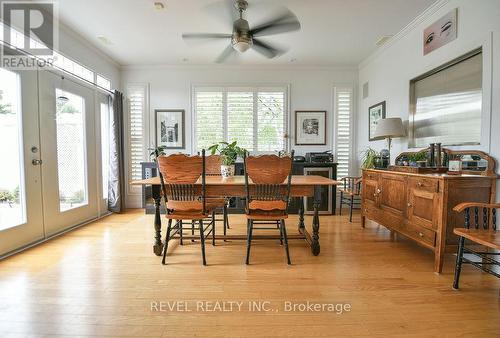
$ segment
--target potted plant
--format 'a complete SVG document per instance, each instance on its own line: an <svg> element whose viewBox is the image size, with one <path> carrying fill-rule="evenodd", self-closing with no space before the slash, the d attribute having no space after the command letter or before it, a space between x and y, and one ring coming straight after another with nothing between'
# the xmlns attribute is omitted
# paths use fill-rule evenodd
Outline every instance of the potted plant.
<svg viewBox="0 0 500 338"><path fill-rule="evenodd" d="M417 153L409 154L408 157L408 161L410 166L415 167L424 167L426 166L427 158L427 154L424 152L419 152Z"/></svg>
<svg viewBox="0 0 500 338"><path fill-rule="evenodd" d="M379 153L375 150L369 147L362 153L362 166L361 164L362 169L373 169L377 167L377 162L379 157Z"/></svg>
<svg viewBox="0 0 500 338"><path fill-rule="evenodd" d="M213 156L217 151L220 154L222 162L221 167L221 175L225 178L234 176L235 172L235 163L238 157L239 156L243 156L246 150L237 146L237 142L235 141L231 143L225 142L220 142L213 145L208 148Z"/></svg>
<svg viewBox="0 0 500 338"><path fill-rule="evenodd" d="M155 148L148 148L149 151L151 151L150 153L150 157L154 163L155 161L156 163L157 158L166 154L165 152L166 148L166 146L159 146Z"/></svg>

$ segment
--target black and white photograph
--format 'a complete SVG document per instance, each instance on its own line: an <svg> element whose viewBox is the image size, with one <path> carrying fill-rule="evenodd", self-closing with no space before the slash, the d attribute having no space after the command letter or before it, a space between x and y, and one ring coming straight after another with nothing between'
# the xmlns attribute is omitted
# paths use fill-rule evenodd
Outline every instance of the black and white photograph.
<svg viewBox="0 0 500 338"><path fill-rule="evenodd" d="M386 118L386 102L384 101L379 103L378 103L370 107L369 108L368 125L369 123L369 141L375 140L374 135L375 131L379 121Z"/></svg>
<svg viewBox="0 0 500 338"><path fill-rule="evenodd" d="M326 111L296 111L296 120L295 118L296 126L296 136L295 145L326 145Z"/></svg>
<svg viewBox="0 0 500 338"><path fill-rule="evenodd" d="M164 146L168 149L180 149L184 148L184 110L179 110L170 109L168 110L155 110L155 119L156 141L156 146Z"/></svg>

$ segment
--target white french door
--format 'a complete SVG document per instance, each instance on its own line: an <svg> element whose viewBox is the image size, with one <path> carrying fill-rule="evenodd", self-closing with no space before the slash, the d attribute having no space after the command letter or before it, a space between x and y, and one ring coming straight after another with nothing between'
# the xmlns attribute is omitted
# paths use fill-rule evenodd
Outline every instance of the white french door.
<svg viewBox="0 0 500 338"><path fill-rule="evenodd" d="M38 92L36 71L13 71L0 68L0 157L2 161L0 168L0 255L44 238L41 181L41 172L39 164L40 156L38 106L37 98Z"/></svg>
<svg viewBox="0 0 500 338"><path fill-rule="evenodd" d="M96 130L94 91L80 84L47 71L41 71L39 77L40 135L42 154L42 187L45 234L49 236L62 231L74 225L96 218L98 214L98 192L96 144Z"/></svg>
<svg viewBox="0 0 500 338"><path fill-rule="evenodd" d="M3 163L0 167L0 257L18 249L49 237L74 226L96 218L106 210L108 144L107 139L109 113L107 96L78 82L66 79L52 71L14 71L0 68L0 157Z"/></svg>

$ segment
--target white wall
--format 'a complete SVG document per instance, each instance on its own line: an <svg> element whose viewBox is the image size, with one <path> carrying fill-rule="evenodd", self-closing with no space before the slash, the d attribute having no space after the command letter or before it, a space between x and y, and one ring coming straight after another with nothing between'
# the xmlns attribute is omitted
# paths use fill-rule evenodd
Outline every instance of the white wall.
<svg viewBox="0 0 500 338"><path fill-rule="evenodd" d="M379 150L385 147L385 141L368 142L368 107L381 101L387 101L387 117L400 117L407 122L409 115L409 80L478 47L483 46L483 54L485 58L484 69L484 89L483 114L491 113L491 123L484 123L482 132L491 134L490 145L484 144L475 148L491 153L496 159L500 159L500 87L500 18L500 0L446 0L439 2L424 13L398 35L384 48L380 50L363 62L359 68L359 87L369 81L369 97L364 99L359 95L357 126L357 145L358 153L370 146ZM422 47L423 33L424 29L454 8L458 8L458 38L452 42L424 56ZM395 139L391 154L393 162L395 156L407 148L408 139ZM470 149L475 147L466 147Z"/></svg>
<svg viewBox="0 0 500 338"><path fill-rule="evenodd" d="M299 155L309 151L320 151L332 149L332 93L334 85L345 84L357 87L357 69L309 68L275 68L248 66L214 66L157 66L127 67L122 70L122 85L124 89L127 83L148 83L150 87L150 127L147 133L151 138L149 144L154 143L154 119L153 115L155 109L186 109L186 147L185 151L190 152L192 148L192 132L191 89L193 85L201 84L205 85L290 85L290 113L291 127L289 131L293 148ZM295 146L294 131L294 110L327 110L327 146Z"/></svg>

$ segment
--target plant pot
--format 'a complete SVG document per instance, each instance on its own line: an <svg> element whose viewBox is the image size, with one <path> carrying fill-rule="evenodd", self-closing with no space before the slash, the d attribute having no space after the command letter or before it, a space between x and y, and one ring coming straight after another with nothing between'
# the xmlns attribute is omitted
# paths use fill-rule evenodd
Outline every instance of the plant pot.
<svg viewBox="0 0 500 338"><path fill-rule="evenodd" d="M234 164L232 165L221 165L221 174L223 178L229 178L234 176L235 172L235 166Z"/></svg>

